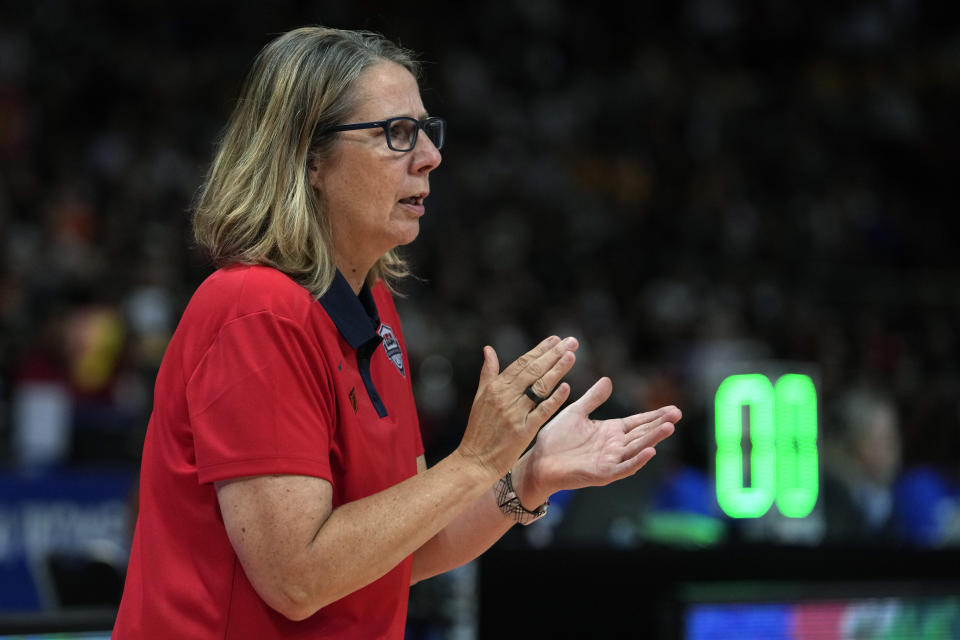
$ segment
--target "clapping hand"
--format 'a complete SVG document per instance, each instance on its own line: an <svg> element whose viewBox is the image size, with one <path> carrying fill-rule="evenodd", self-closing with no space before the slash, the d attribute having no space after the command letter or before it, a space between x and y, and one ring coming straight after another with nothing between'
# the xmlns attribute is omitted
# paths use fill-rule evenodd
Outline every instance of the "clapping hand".
<svg viewBox="0 0 960 640"><path fill-rule="evenodd" d="M617 419L591 420L589 415L606 401L612 393L612 381L605 377L599 380L579 399L565 408L539 432L535 446L527 453L527 483L533 493L548 495L559 490L605 485L633 474L646 464L655 454L655 446L673 433L675 424L683 416L678 408L670 406Z"/></svg>

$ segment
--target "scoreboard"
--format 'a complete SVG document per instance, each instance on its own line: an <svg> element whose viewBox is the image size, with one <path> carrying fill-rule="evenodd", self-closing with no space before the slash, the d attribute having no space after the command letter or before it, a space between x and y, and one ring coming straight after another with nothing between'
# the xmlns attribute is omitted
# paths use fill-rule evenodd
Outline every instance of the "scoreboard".
<svg viewBox="0 0 960 640"><path fill-rule="evenodd" d="M716 498L725 514L735 518L756 518L765 515L773 505L786 517L801 518L810 515L817 501L819 478L817 394L813 381L809 375L793 373L782 374L775 382L762 373L735 374L724 379L717 389L714 402L715 462Z"/></svg>

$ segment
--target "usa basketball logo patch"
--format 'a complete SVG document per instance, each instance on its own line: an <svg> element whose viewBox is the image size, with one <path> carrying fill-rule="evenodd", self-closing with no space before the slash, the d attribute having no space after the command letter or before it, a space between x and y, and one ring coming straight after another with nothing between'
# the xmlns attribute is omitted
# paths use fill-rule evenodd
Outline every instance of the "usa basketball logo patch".
<svg viewBox="0 0 960 640"><path fill-rule="evenodd" d="M400 374L405 377L402 351L398 341L395 336L391 327L382 323L377 333L381 336L386 354L396 367Z"/></svg>

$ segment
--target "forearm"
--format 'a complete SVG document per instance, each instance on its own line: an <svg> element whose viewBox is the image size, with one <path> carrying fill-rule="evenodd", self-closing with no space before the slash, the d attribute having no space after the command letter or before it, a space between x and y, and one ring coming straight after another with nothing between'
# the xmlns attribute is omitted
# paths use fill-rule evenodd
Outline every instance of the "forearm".
<svg viewBox="0 0 960 640"><path fill-rule="evenodd" d="M438 532L414 553L411 580L411 584L461 566L482 554L509 530L515 521L504 514L497 505L492 484L486 491L449 524ZM513 469L514 485L523 504L531 509L547 501L549 494L533 485L528 474L530 458L530 452L520 459Z"/></svg>
<svg viewBox="0 0 960 640"><path fill-rule="evenodd" d="M455 452L434 467L381 492L332 509L332 485L324 479L299 476L255 476L217 484L218 499L229 538L254 588L267 604L290 619L304 619L326 605L378 579L424 545L494 486L546 421L567 398L570 386L559 381L574 363L575 339L560 340L551 336L500 373L494 349L486 346L480 384L461 443ZM532 384L555 390L545 400L533 406L522 390ZM484 548L505 531L506 524L503 529L475 545Z"/></svg>
<svg viewBox="0 0 960 640"><path fill-rule="evenodd" d="M486 473L454 452L431 469L381 492L336 508L318 528L314 537L293 560L292 567L299 579L286 585L285 594L296 613L292 617L307 617L324 606L369 584L388 572L432 537L479 497L495 479L488 478Z"/></svg>

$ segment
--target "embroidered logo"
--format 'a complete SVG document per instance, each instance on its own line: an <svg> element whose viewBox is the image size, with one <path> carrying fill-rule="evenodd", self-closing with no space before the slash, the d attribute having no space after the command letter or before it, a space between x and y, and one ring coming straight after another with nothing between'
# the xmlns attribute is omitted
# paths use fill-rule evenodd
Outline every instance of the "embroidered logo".
<svg viewBox="0 0 960 640"><path fill-rule="evenodd" d="M356 414L358 410L358 403L355 388L351 388L348 395L349 400L352 407Z"/></svg>
<svg viewBox="0 0 960 640"><path fill-rule="evenodd" d="M383 341L383 346L386 353L402 376L405 377L402 351L398 341L395 336L391 327L385 324L381 324L378 333L381 337Z"/></svg>

